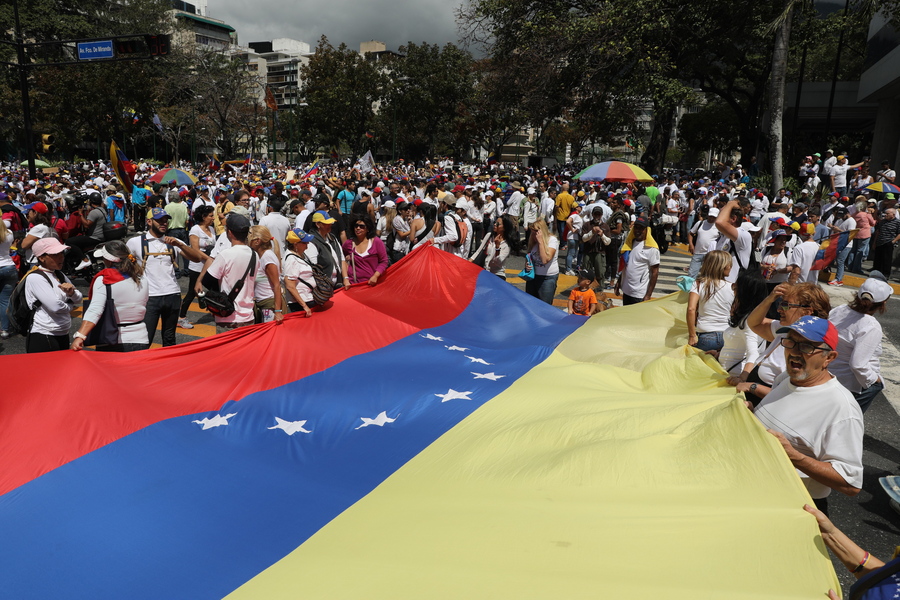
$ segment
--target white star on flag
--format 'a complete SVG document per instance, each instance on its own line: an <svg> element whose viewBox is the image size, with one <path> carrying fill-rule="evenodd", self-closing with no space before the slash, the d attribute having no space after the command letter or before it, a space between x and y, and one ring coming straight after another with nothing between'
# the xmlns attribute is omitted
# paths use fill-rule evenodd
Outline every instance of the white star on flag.
<svg viewBox="0 0 900 600"><path fill-rule="evenodd" d="M453 345L451 346L447 346L445 345L446 348L452 351L459 351L463 352L467 350L469 349L467 348L461 347Z"/></svg>
<svg viewBox="0 0 900 600"><path fill-rule="evenodd" d="M493 363L489 363L482 359L466 355L465 357L469 359L473 362L474 362L486 365L490 365Z"/></svg>
<svg viewBox="0 0 900 600"><path fill-rule="evenodd" d="M218 414L211 419L209 418L205 418L201 420L195 420L191 422L202 425L202 430L204 430L229 424L228 419L236 415L236 413L231 413L225 416Z"/></svg>
<svg viewBox="0 0 900 600"><path fill-rule="evenodd" d="M487 379L495 381L506 376L503 375L498 375L492 372L490 373L481 373L471 372L475 377L475 379Z"/></svg>
<svg viewBox="0 0 900 600"><path fill-rule="evenodd" d="M436 341L443 341L443 338L429 334L419 336L426 339Z"/></svg>
<svg viewBox="0 0 900 600"><path fill-rule="evenodd" d="M307 420L295 421L288 421L275 417L276 422L276 426L266 428L270 430L279 429L292 436L292 435L298 432L305 433L311 433L311 431L304 428L304 426L307 422Z"/></svg>
<svg viewBox="0 0 900 600"><path fill-rule="evenodd" d="M438 397L442 398L442 403L445 402L458 399L472 400L468 395L472 393L471 391L461 392L456 391L450 388L446 394L434 394Z"/></svg>
<svg viewBox="0 0 900 600"><path fill-rule="evenodd" d="M386 415L386 411L382 411L378 416L373 419L368 418L364 417L360 417L363 423L353 430L355 430L372 425L383 427L387 423L392 423L396 421L396 418L391 418Z"/></svg>

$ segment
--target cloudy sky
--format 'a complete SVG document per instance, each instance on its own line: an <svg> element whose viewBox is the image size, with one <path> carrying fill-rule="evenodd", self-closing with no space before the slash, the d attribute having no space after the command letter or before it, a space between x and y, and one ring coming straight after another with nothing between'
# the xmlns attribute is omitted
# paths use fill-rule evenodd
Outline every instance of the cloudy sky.
<svg viewBox="0 0 900 600"><path fill-rule="evenodd" d="M374 39L384 42L390 51L409 41L443 44L450 42L459 43L455 13L462 0L322 0L316 2L296 2L288 0L208 0L206 15L225 21L237 29L240 45L282 37L295 39L308 43L313 50L321 35L325 34L335 47L342 42L356 50L361 42Z"/></svg>

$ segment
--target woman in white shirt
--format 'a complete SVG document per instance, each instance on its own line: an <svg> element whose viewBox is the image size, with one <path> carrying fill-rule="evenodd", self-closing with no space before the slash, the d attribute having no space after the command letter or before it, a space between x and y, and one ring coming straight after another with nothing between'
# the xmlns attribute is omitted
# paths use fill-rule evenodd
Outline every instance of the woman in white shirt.
<svg viewBox="0 0 900 600"><path fill-rule="evenodd" d="M186 318L190 306L196 296L195 285L205 262L212 260L210 256L216 243L215 229L213 224L215 209L214 205L202 205L194 211L195 224L189 232L189 240L191 247L202 253L205 257L205 261L189 262L188 267L189 278L188 287L181 305L178 326L184 329L193 329L193 324Z"/></svg>
<svg viewBox="0 0 900 600"><path fill-rule="evenodd" d="M721 350L724 342L723 334L729 325L731 310L734 299L734 291L731 283L725 280L732 268L731 254L724 251L711 251L704 258L698 277L690 289L686 318L689 336L689 344L703 351Z"/></svg>
<svg viewBox="0 0 900 600"><path fill-rule="evenodd" d="M728 326L723 335L723 347L718 353L709 352L717 356L719 362L732 377L748 377L765 348L765 343L747 324L747 318L751 311L765 299L768 294L765 280L757 273L748 271L741 275L735 285L735 296L731 308Z"/></svg>
<svg viewBox="0 0 900 600"><path fill-rule="evenodd" d="M535 275L533 279L526 281L526 292L551 305L556 292L556 288L559 272L559 267L557 259L559 246L559 239L551 233L545 220L540 219L530 225L529 231L528 252L531 259L531 264L526 263L526 270L531 270L532 263Z"/></svg>
<svg viewBox="0 0 900 600"><path fill-rule="evenodd" d="M279 244L273 244L274 239L269 229L264 226L252 226L248 235L247 244L259 255L259 267L256 272L256 282L254 296L256 312L256 323L263 323L273 321L279 322L283 321L284 305L284 298L281 287L281 261L278 255Z"/></svg>
<svg viewBox="0 0 900 600"><path fill-rule="evenodd" d="M71 312L82 300L82 295L61 270L65 259L65 252L68 248L53 237L38 239L31 247L32 251L38 262L38 268L25 277L25 300L29 306L35 307L38 301L32 325L26 338L26 353L48 352L62 350L69 347L68 331L71 325Z"/></svg>
<svg viewBox="0 0 900 600"><path fill-rule="evenodd" d="M507 215L503 215L494 222L493 233L489 233L483 238L482 245L474 252L470 262L474 260L484 248L485 252L484 269L506 281L505 262L511 252L519 253L519 238L516 224L512 218Z"/></svg>
<svg viewBox="0 0 900 600"><path fill-rule="evenodd" d="M310 244L315 237L299 228L295 228L288 233L286 239L288 250L283 258L282 268L285 288L287 295L291 312L303 311L308 318L312 313L311 307L315 306L312 290L316 285L312 270L311 264L316 262L316 256L309 255L307 251L311 251Z"/></svg>
<svg viewBox="0 0 900 600"><path fill-rule="evenodd" d="M10 255L10 248L14 239L14 235L10 229L7 221L0 219L0 339L6 339L10 337L9 331L9 321L6 313L11 294L18 282L18 274L16 266Z"/></svg>
<svg viewBox="0 0 900 600"><path fill-rule="evenodd" d="M97 351L114 352L130 352L149 348L148 332L144 320L149 294L149 285L143 281L143 267L123 241L109 241L94 252L95 256L103 259L106 267L92 280L89 305L85 311L82 323L75 335L70 349L80 351L87 342L87 337L103 319L112 319L108 326L115 329L114 339L91 340ZM108 293L111 294L115 309L112 314L106 314ZM101 335L105 328L101 327Z"/></svg>
<svg viewBox="0 0 900 600"><path fill-rule="evenodd" d="M760 264L763 276L767 282L769 293L779 284L787 281L790 273L787 263L788 261L785 251L786 243L793 235L783 230L777 230L773 235L770 241L764 249L761 257Z"/></svg>
<svg viewBox="0 0 900 600"><path fill-rule="evenodd" d="M829 365L829 370L845 388L853 394L864 413L873 400L885 388L880 373L880 356L882 352L882 326L873 315L885 313L887 300L892 294L893 290L879 271L872 271L855 296L849 304L834 308L829 314L829 319L835 326L839 335L837 351L839 356Z"/></svg>

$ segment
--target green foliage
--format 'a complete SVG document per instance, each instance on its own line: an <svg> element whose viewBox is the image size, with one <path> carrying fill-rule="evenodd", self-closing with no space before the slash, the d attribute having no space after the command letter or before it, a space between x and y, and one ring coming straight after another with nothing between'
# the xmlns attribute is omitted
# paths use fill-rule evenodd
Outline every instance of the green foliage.
<svg viewBox="0 0 900 600"><path fill-rule="evenodd" d="M685 150L706 151L711 149L715 152L730 153L739 148L739 125L734 111L722 101L712 101L703 106L698 112L685 114L681 120L679 134L679 143Z"/></svg>
<svg viewBox="0 0 900 600"><path fill-rule="evenodd" d="M303 111L312 124L312 133L323 147L339 146L343 143L357 151L362 148L365 133L372 123L374 115L373 105L381 93L382 78L374 65L343 44L336 48L331 45L326 37L322 36L309 63L301 68L301 77L303 81L302 95L308 105Z"/></svg>

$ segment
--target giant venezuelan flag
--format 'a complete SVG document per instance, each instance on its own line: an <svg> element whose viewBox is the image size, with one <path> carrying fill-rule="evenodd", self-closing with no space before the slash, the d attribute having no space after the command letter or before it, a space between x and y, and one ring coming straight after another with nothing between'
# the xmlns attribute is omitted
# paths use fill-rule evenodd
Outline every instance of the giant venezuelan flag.
<svg viewBox="0 0 900 600"><path fill-rule="evenodd" d="M838 585L812 517L800 509L808 497L780 447L723 383L724 373L707 357L685 346L684 301L675 296L586 319L564 314L458 258L426 246L395 265L374 289L364 285L337 296L331 309L309 319L289 316L282 326L263 325L180 346L124 355L85 352L3 357L0 368L7 375L0 401L0 597L9 598L582 598L819 598Z"/></svg>

